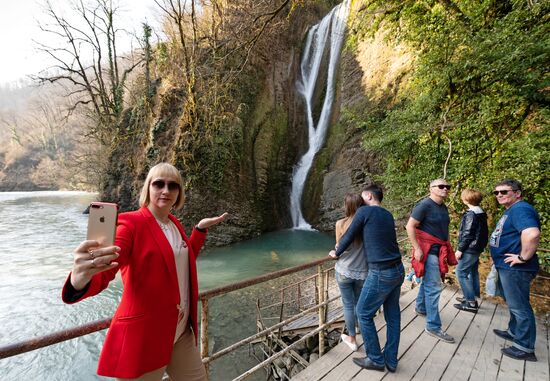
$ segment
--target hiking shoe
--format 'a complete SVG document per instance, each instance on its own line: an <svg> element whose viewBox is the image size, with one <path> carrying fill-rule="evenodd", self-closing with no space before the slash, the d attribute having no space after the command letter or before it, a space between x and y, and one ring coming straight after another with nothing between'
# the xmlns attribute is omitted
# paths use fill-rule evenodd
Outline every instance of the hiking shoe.
<svg viewBox="0 0 550 381"><path fill-rule="evenodd" d="M536 362L538 360L537 359L534 353L532 353L526 352L518 348L512 346L510 347L500 349L502 353L507 356L514 359L528 361Z"/></svg>
<svg viewBox="0 0 550 381"><path fill-rule="evenodd" d="M479 308L477 302L473 302L473 303L465 301L459 304L454 304L454 307L460 310L474 313L478 313L477 312Z"/></svg>
<svg viewBox="0 0 550 381"><path fill-rule="evenodd" d="M498 336L506 340L513 341L513 336L510 334L505 330L493 329L493 332Z"/></svg>
<svg viewBox="0 0 550 381"><path fill-rule="evenodd" d="M438 338L438 339L447 343L453 343L455 342L454 338L441 330L437 331L432 331L425 328L425 332L434 337Z"/></svg>

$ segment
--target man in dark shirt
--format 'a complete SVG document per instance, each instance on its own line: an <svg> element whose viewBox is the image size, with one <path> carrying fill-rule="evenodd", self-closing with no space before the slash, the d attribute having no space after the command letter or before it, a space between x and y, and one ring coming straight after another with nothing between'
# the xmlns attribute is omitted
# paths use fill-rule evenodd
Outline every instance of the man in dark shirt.
<svg viewBox="0 0 550 381"><path fill-rule="evenodd" d="M449 226L450 220L448 211L444 202L448 195L451 187L445 179L436 179L431 182L429 187L430 195L418 203L414 208L406 227L407 233L413 248L413 254L416 260L424 263L424 274L416 302L416 310L418 314L426 316L426 323L425 332L447 343L454 343L454 338L443 331L439 311L439 301L442 288L439 256L443 245L449 245Z"/></svg>
<svg viewBox="0 0 550 381"><path fill-rule="evenodd" d="M400 291L404 278L404 269L401 259L401 255L397 242L394 218L390 212L380 206L383 197L383 193L380 187L374 184L363 189L362 196L367 206L358 209L350 226L339 242L337 249L330 252L330 256L337 259L353 241L357 235L362 235L364 251L368 265L368 273L357 306L357 314L366 349L367 357L353 359L354 363L364 368L384 371L385 367L391 372L395 372L398 361L397 357L400 337L400 308L399 303ZM383 304L384 314L387 326L385 347L382 353L373 317Z"/></svg>

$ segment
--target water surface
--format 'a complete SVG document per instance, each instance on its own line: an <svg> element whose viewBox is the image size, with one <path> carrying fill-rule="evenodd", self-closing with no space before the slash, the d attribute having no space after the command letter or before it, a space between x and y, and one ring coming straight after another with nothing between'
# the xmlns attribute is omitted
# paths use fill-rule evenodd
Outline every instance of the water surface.
<svg viewBox="0 0 550 381"><path fill-rule="evenodd" d="M96 199L96 194L81 192L0 192L0 327L0 346L8 345L111 316L117 306L122 289L118 278L101 294L72 305L63 304L60 297L62 286L72 265L72 250L86 235L87 215L81 214L88 204ZM221 248L204 250L198 260L200 290L204 290L324 257L334 243L334 238L317 232L287 230L264 235L256 239ZM105 379L94 374L106 330L0 361L0 380L92 380ZM255 316L254 301L258 294L273 286L265 285L229 294L212 301L210 313L210 350L218 350L255 332ZM211 380L226 380L234 377L254 364L246 348L215 363L211 371ZM259 372L253 379L266 379Z"/></svg>

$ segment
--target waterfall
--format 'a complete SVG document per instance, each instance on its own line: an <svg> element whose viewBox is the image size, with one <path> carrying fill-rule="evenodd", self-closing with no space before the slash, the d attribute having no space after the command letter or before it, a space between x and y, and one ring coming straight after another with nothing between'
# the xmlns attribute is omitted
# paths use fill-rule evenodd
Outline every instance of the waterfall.
<svg viewBox="0 0 550 381"><path fill-rule="evenodd" d="M307 176L316 154L323 145L330 118L334 95L334 82L349 12L350 0L344 0L308 32L306 43L301 63L301 77L297 84L298 92L304 97L307 116L309 146L307 151L301 158L293 170L292 187L290 198L290 205L293 227L299 229L311 229L310 225L304 220L301 208L301 200ZM325 49L330 49L328 59L327 72L322 74L326 75L326 84L325 95L320 116L316 124L313 117L313 99L317 81L320 75L321 62L326 55Z"/></svg>

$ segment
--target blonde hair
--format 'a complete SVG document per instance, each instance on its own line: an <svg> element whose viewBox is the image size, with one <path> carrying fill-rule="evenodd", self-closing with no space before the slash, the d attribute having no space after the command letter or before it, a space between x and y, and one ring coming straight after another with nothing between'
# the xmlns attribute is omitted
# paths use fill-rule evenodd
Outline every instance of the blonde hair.
<svg viewBox="0 0 550 381"><path fill-rule="evenodd" d="M176 202L173 206L176 210L182 208L185 201L185 197L183 184L183 180L181 175L177 168L172 165L168 163L163 162L158 164L157 164L150 169L148 173L140 193L139 201L139 205L142 207L148 205L150 201L150 196L149 187L152 180L156 177L169 177L173 178L180 188Z"/></svg>
<svg viewBox="0 0 550 381"><path fill-rule="evenodd" d="M483 196L481 192L475 189L469 188L465 188L461 193L461 198L463 201L468 203L474 206L479 206L483 198Z"/></svg>

